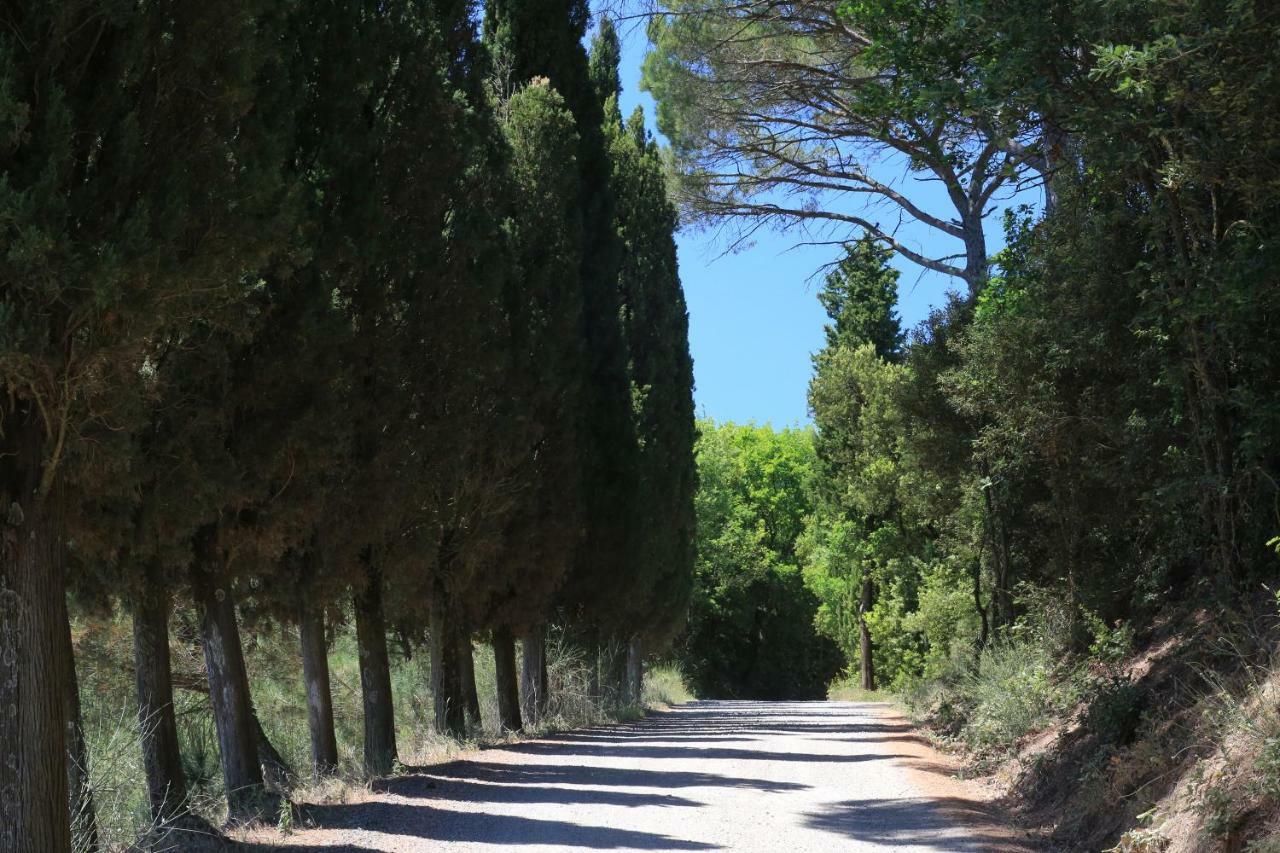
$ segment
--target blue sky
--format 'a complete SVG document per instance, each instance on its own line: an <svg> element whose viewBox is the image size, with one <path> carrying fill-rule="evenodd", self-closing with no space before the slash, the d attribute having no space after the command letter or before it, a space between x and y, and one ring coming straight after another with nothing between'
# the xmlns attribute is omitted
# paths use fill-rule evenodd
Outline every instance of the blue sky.
<svg viewBox="0 0 1280 853"><path fill-rule="evenodd" d="M824 315L816 297L821 281L814 274L841 254L839 246L796 246L807 239L804 235L758 232L751 247L727 255L724 234L684 229L677 238L680 267L690 315L690 344L695 367L697 413L720 420L768 422L777 427L810 423L805 397L811 370L811 354L821 346ZM895 263L902 273L899 283L899 311L906 329L914 326L960 282L897 259ZM621 67L623 115L629 115L637 103L643 106L650 129L657 133L652 98L639 90L640 66L648 46L642 25L627 23L619 27L623 42ZM948 202L933 185L915 185L911 196L925 199L927 209L944 212ZM929 250L927 229L903 229L898 237ZM901 169L888 162L872 172L879 180L901 182ZM895 216L886 209L884 222Z"/></svg>

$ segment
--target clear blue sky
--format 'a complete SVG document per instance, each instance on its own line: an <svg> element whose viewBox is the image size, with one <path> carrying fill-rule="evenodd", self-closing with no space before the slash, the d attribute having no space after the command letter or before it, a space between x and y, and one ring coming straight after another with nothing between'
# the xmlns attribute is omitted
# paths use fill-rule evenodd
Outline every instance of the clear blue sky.
<svg viewBox="0 0 1280 853"><path fill-rule="evenodd" d="M810 422L806 401L812 354L821 346L825 316L816 297L821 282L815 273L842 254L838 246L796 246L805 236L758 231L750 248L727 255L724 235L685 229L677 238L681 274L690 313L690 344L694 361L697 413L720 420L768 422L777 427ZM906 329L926 317L931 307L944 301L947 290L963 287L963 283L895 259L900 270L899 311ZM628 22L619 27L623 43L621 67L623 116L629 115L637 103L643 105L650 129L657 133L652 98L639 90L640 65L648 46L643 26ZM915 185L912 197L926 189L927 207L942 213L947 207L944 197L932 186ZM885 163L876 174L877 179L900 181L900 171ZM928 240L927 232L902 229L899 239ZM882 221L893 221L897 216L885 209Z"/></svg>

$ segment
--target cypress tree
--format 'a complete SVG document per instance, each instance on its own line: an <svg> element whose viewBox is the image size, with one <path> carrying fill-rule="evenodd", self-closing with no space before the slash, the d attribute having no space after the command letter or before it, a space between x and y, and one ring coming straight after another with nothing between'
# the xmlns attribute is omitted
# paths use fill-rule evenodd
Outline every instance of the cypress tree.
<svg viewBox="0 0 1280 853"><path fill-rule="evenodd" d="M300 125L300 166L314 180L318 229L313 266L345 319L340 344L340 409L324 428L341 437L339 457L325 472L321 490L325 498L311 529L312 543L297 551L294 569L330 594L341 579L350 584L357 631L364 709L366 770L374 776L390 772L396 753L386 632L389 623L421 624L429 567L435 559L431 513L448 502L447 465L463 453L441 439L445 419L453 419L458 433L470 442L480 404L470 397L485 370L474 349L490 339L477 315L498 310L478 250L463 248L488 211L467 209L477 198L467 180L490 171L478 158L470 125L483 120L476 81L483 67L464 3L426 4L404 0L372 8L342 4L317 5L311 26L308 68L311 99ZM312 636L316 633L315 614L299 614ZM326 731L317 731L317 742L329 740Z"/></svg>
<svg viewBox="0 0 1280 853"><path fill-rule="evenodd" d="M509 478L516 496L500 542L500 551L481 579L476 623L492 630L501 726L509 731L522 728L513 638L539 632L579 542L582 515L579 494L581 482L576 462L579 402L586 361L581 339L582 295L578 281L582 236L579 203L578 138L574 121L562 97L541 78L509 95L499 107L508 149L508 174L513 202L509 230L514 262L504 293L509 339L507 440L515 442L518 465ZM545 698L545 687L536 680L525 688L526 699ZM534 700L523 716L536 723L539 702ZM541 652L526 658L540 677Z"/></svg>
<svg viewBox="0 0 1280 853"><path fill-rule="evenodd" d="M635 504L636 523L645 536L636 544L634 569L619 590L618 600L626 606L610 619L618 639L627 643L628 680L621 693L630 700L638 699L640 666L645 641L654 647L668 640L680 626L691 589L693 555L694 427L692 360L689 355L687 311L679 278L674 237L678 217L667 195L661 151L647 133L640 108L624 123L617 106L621 92L617 68L620 49L614 25L604 18L592 44L591 77L606 116L605 132L612 166L611 184L615 198L615 228L624 248L618 283L622 322L630 359L628 367L639 456L639 481Z"/></svg>
<svg viewBox="0 0 1280 853"><path fill-rule="evenodd" d="M0 662L0 706L19 709L0 720L0 797L0 847L62 851L70 848L65 761L67 654L61 636L67 629L63 582L67 491L83 438L116 414L138 390L138 356L155 331L188 314L257 263L276 235L271 224L279 215L275 151L279 115L255 112L267 37L257 3L239 5L233 15L211 7L75 2L28 5L12 10L0 40L0 101L9 126L0 150L0 205L11 241L0 266L6 285L0 309L0 370L6 389L0 494L6 528L0 550L0 594L5 601Z"/></svg>
<svg viewBox="0 0 1280 853"><path fill-rule="evenodd" d="M858 526L869 539L880 528L889 528L899 523L889 518L902 515L895 509L896 497L877 498L877 489L858 482L866 465L871 442L862 421L870 399L877 393L864 370L867 360L881 365L900 362L904 338L896 312L898 273L887 264L893 253L868 236L846 247L846 255L826 277L819 299L830 319L825 328L826 345L814 358L814 377L810 384L809 399L816 426L815 450L826 475L826 488L819 490L819 511ZM863 559L858 574L857 614L861 685L866 690L876 689L873 642L867 617L876 601L876 580L871 560Z"/></svg>
<svg viewBox="0 0 1280 853"><path fill-rule="evenodd" d="M582 43L590 15L584 0L537 2L530 0L496 0L486 5L486 32L502 67L518 82L544 76L563 98L576 123L579 138L578 157L582 244L580 271L583 311L582 338L587 356L579 408L578 441L585 531L560 595L560 604L567 619L580 624L589 637L596 633L609 607L617 605L618 584L631 572L635 531L634 502L637 483L637 449L631 410L626 347L619 318L621 308L617 284L621 252L613 224L614 197L610 187L610 164L603 133L603 110L590 77L588 57Z"/></svg>

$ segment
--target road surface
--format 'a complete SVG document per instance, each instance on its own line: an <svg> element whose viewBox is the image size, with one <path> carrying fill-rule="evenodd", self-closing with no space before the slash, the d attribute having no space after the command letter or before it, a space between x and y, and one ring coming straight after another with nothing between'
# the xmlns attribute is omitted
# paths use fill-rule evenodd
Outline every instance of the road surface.
<svg viewBox="0 0 1280 853"><path fill-rule="evenodd" d="M471 753L464 759L380 782L369 802L310 807L309 820L315 825L267 849L290 851L433 853L547 853L572 850L731 851L806 853L887 850L903 853L958 853L1025 850L974 791L949 776L950 766L884 704L805 702L781 703L704 701L687 704L629 725L582 731Z"/></svg>

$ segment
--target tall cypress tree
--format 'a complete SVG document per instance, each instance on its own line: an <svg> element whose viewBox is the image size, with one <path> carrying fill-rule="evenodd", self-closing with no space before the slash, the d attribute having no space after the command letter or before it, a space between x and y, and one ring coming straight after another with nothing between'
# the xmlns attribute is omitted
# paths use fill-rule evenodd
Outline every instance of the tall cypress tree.
<svg viewBox="0 0 1280 853"><path fill-rule="evenodd" d="M628 354L634 423L639 447L639 481L635 509L637 525L645 534L637 543L634 569L617 599L626 605L611 621L619 638L629 643L629 676L624 695L637 700L643 640L658 644L669 638L681 623L691 588L693 552L694 426L692 361L689 354L687 311L678 272L674 236L678 217L668 197L660 149L647 133L640 108L624 123L617 104L621 93L617 67L621 49L612 20L604 18L592 43L591 78L606 115L605 131L612 167L611 184L615 197L615 228L624 247L618 285Z"/></svg>
<svg viewBox="0 0 1280 853"><path fill-rule="evenodd" d="M610 185L611 169L603 132L603 109L590 78L588 58L582 43L590 15L585 0L495 0L486 6L486 32L501 67L518 83L544 76L563 97L575 120L579 138L580 202L583 230L580 275L583 305L582 336L588 359L580 401L579 454L583 487L584 536L560 597L567 617L594 634L605 610L616 605L620 582L631 573L635 532L634 502L637 485L637 450L631 408L626 346L620 321L621 306L617 285L621 252L613 222L614 197Z"/></svg>
<svg viewBox="0 0 1280 853"><path fill-rule="evenodd" d="M581 525L580 479L576 462L579 408L585 364L581 340L582 294L578 282L582 236L576 127L562 97L543 79L514 92L499 106L509 152L508 174L514 200L509 234L515 257L505 296L510 341L508 439L519 443L519 467L511 473L515 500L494 566L484 575L476 623L492 631L501 724L507 730L519 730L527 717L536 722L539 686L535 678L526 689L527 713L521 714L515 668L514 637L530 635L546 619L553 597L579 545Z"/></svg>
<svg viewBox="0 0 1280 853"><path fill-rule="evenodd" d="M0 38L1 100L8 129L0 146L0 206L10 241L0 267L6 286L0 309L0 369L6 389L0 475L5 531L0 552L0 595L5 599L0 660L0 706L18 710L0 719L0 790L3 794L0 848L69 850L62 686L68 683L63 568L69 460L86 434L112 418L138 389L138 354L156 329L170 326L258 264L276 236L272 224L280 214L276 151L279 115L255 110L269 38L258 3L239 4L234 12L194 5L70 3L25 5L11 10Z"/></svg>

